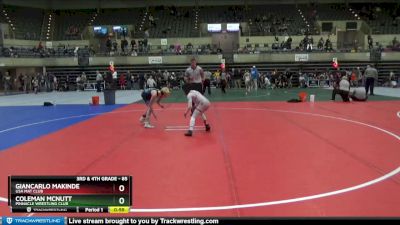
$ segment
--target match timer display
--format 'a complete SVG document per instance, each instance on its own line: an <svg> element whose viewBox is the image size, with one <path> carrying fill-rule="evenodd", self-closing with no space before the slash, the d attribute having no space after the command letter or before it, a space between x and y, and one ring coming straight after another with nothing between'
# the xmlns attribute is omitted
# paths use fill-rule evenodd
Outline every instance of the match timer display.
<svg viewBox="0 0 400 225"><path fill-rule="evenodd" d="M52 212L58 213L63 212L82 213L127 213L132 205L132 176L9 176L8 181L9 199L8 203L11 208L12 212L29 212L38 213L43 212L47 213Z"/></svg>

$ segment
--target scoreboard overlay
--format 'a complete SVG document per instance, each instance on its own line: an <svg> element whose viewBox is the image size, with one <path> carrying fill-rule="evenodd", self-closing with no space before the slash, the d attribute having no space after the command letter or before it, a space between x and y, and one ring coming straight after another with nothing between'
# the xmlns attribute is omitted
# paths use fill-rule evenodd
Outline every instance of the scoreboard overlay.
<svg viewBox="0 0 400 225"><path fill-rule="evenodd" d="M132 205L132 176L8 176L8 204L12 212L57 212L71 212L75 213L79 212L90 213L127 213Z"/></svg>

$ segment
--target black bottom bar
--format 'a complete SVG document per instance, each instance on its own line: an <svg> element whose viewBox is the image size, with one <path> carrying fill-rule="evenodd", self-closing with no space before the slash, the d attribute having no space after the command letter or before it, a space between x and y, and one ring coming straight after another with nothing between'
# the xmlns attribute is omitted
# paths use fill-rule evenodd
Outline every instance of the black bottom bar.
<svg viewBox="0 0 400 225"><path fill-rule="evenodd" d="M14 213L108 213L108 207L12 207L11 211Z"/></svg>

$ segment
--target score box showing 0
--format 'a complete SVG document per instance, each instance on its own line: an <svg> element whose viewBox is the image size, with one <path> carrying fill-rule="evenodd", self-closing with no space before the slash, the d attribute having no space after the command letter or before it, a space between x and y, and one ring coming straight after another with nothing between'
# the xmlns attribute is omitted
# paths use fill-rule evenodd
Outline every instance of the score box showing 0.
<svg viewBox="0 0 400 225"><path fill-rule="evenodd" d="M8 181L9 187L9 201L8 203L10 207L63 207L98 207L123 206L128 207L132 205L132 176L42 176L10 176Z"/></svg>

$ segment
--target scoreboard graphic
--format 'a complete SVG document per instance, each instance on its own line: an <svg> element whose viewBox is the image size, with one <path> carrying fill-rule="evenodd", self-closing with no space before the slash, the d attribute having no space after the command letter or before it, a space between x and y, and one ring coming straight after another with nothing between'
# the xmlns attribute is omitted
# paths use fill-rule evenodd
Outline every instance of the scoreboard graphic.
<svg viewBox="0 0 400 225"><path fill-rule="evenodd" d="M11 208L11 212L30 212L35 213L44 212L48 213L53 212L58 213L62 212L81 213L128 213L132 203L132 176L8 176L8 197L9 201L8 204Z"/></svg>

